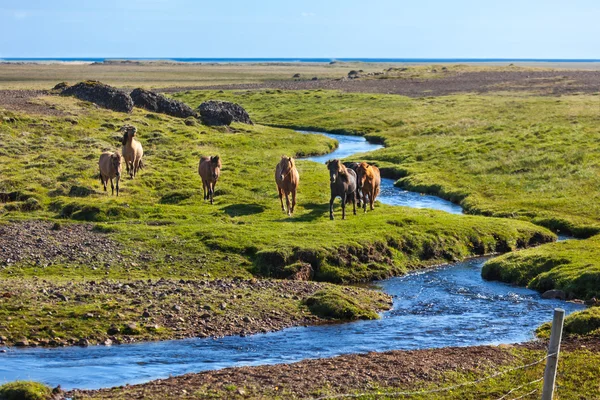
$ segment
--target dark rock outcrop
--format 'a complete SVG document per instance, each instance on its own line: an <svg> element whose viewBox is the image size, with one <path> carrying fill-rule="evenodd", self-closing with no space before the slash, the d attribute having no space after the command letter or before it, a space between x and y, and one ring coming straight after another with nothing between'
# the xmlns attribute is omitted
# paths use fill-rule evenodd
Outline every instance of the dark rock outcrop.
<svg viewBox="0 0 600 400"><path fill-rule="evenodd" d="M192 108L184 103L177 100L168 98L161 94L154 93L154 92L139 88L137 88L130 93L130 94L135 106L151 111L165 114L181 118L185 118L192 117L197 115Z"/></svg>
<svg viewBox="0 0 600 400"><path fill-rule="evenodd" d="M68 96L73 96L82 100L91 102L100 106L101 107L116 111L130 113L133 108L133 101L129 94L125 93L118 89L102 83L98 81L88 80L65 88L61 93L61 95Z"/></svg>
<svg viewBox="0 0 600 400"><path fill-rule="evenodd" d="M200 114L202 121L205 125L229 125L233 122L237 122L249 124L253 124L248 114L244 108L237 104L225 101L211 100L203 103L198 107L198 111Z"/></svg>

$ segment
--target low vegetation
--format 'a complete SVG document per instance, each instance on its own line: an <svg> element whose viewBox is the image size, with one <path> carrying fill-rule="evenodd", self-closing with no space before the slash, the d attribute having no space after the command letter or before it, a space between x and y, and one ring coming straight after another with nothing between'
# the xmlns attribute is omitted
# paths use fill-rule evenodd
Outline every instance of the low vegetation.
<svg viewBox="0 0 600 400"><path fill-rule="evenodd" d="M528 287L541 292L553 289L563 290L568 298L588 299L600 298L600 236L595 236L586 240L569 240L500 256L488 261L483 267L482 274L485 279L496 280Z"/></svg>
<svg viewBox="0 0 600 400"><path fill-rule="evenodd" d="M374 311L386 306L380 303L386 299L374 297L368 292L353 293L352 289L348 288L326 288L328 289L318 291L306 299L305 303L312 313L323 318L342 320L371 319L378 319L380 316Z"/></svg>
<svg viewBox="0 0 600 400"><path fill-rule="evenodd" d="M0 386L0 400L50 400L52 397L52 389L41 383L29 381L14 381Z"/></svg>
<svg viewBox="0 0 600 400"><path fill-rule="evenodd" d="M595 306L569 315L565 318L563 330L563 337L580 336L590 336L600 338L600 307ZM550 337L552 323L550 322L539 327L536 333L539 337L546 338Z"/></svg>

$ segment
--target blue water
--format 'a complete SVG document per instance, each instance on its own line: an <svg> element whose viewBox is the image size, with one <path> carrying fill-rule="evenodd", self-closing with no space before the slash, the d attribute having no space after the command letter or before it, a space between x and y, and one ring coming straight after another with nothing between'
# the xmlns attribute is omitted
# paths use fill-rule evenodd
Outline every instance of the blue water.
<svg viewBox="0 0 600 400"><path fill-rule="evenodd" d="M382 178L381 183L381 193L376 199L385 204L418 208L424 208L440 210L455 214L462 214L463 210L461 206L435 196L422 194L408 191L394 186L395 182L393 179ZM365 137L305 131L300 131L309 134L321 134L336 140L338 143L338 148L331 153L320 156L309 157L306 159L324 164L327 160L334 159L343 159L358 153L364 153L384 148L379 144L370 143L364 138Z"/></svg>
<svg viewBox="0 0 600 400"><path fill-rule="evenodd" d="M52 385L60 384L65 388L96 388L145 382L153 379L227 367L294 362L309 358L331 357L342 354L363 352L523 342L532 339L534 329L543 322L550 320L554 307L563 307L568 313L585 308L581 305L553 300L544 300L537 292L496 282L482 281L480 270L485 258L480 258L445 267L381 281L377 284L386 292L394 296L393 310L383 313L380 320L355 322L346 324L292 328L277 332L243 337L227 337L220 339L193 339L103 347L44 349L9 349L7 353L0 354L0 382L18 379L33 379Z"/></svg>
<svg viewBox="0 0 600 400"><path fill-rule="evenodd" d="M101 62L113 60L152 61L165 61L207 63L287 63L295 62L302 63L322 63L335 61L346 62L389 63L458 63L462 62L471 63L502 62L564 62L577 63L600 62L600 59L546 59L524 58L192 58L170 57L112 57L95 58L83 57L69 57L63 58L59 57L51 58L19 58L3 57L0 61L21 62Z"/></svg>

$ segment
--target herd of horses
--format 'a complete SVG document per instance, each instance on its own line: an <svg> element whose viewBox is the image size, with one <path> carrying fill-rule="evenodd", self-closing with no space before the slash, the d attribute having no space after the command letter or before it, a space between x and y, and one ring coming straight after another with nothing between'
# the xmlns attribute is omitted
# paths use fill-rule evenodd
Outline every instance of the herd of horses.
<svg viewBox="0 0 600 400"><path fill-rule="evenodd" d="M346 215L346 205L352 203L354 216L356 214L356 206L361 207L361 202L365 213L369 202L370 211L374 209L374 203L380 192L381 176L378 168L365 162L358 163L354 162L342 163L338 158L326 162L330 177L330 187L331 195L329 205L330 220L334 220L333 205L336 198L340 196L342 208L342 220ZM103 152L99 159L100 179L106 192L109 180L111 185L111 192L114 196L115 188L113 178L116 182L116 195L118 196L123 159L125 161L126 169L131 179L135 178L138 172L143 166L143 148L140 142L135 138L137 130L134 126L126 125L119 130L123 133L122 142L122 153L116 152ZM275 178L282 211L291 216L296 205L296 195L300 179L293 157L283 156L275 169ZM200 158L198 170L203 186L204 200L209 200L213 205L214 191L216 183L219 178L222 165L221 158L217 156L204 156ZM286 201L285 206L283 200L284 196Z"/></svg>

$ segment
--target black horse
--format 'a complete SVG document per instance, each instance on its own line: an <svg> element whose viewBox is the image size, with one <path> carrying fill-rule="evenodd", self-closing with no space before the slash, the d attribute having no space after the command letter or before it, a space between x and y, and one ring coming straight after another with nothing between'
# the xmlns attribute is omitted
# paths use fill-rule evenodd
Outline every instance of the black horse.
<svg viewBox="0 0 600 400"><path fill-rule="evenodd" d="M333 220L333 205L335 198L339 196L342 201L342 219L345 219L345 207L347 203L352 202L354 215L356 215L356 199L357 183L356 174L353 170L348 168L338 159L326 161L326 164L330 174L330 187L331 191L330 206L330 219Z"/></svg>

